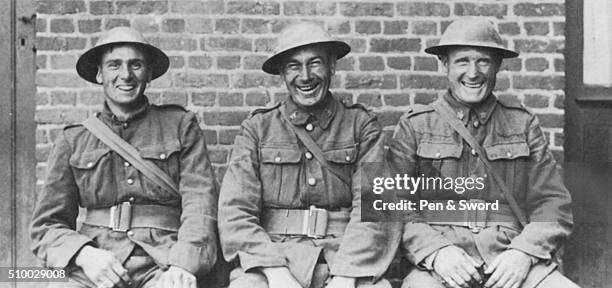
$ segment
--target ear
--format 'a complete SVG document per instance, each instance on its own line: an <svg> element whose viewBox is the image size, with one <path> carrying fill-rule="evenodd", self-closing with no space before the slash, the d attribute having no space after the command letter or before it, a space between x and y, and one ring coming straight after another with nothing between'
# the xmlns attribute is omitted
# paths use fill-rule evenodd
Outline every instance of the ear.
<svg viewBox="0 0 612 288"><path fill-rule="evenodd" d="M446 55L439 55L438 58L441 62L445 73L448 73L448 56Z"/></svg>
<svg viewBox="0 0 612 288"><path fill-rule="evenodd" d="M331 54L329 58L329 62L330 76L331 76L335 75L336 67L337 58L336 55Z"/></svg>
<svg viewBox="0 0 612 288"><path fill-rule="evenodd" d="M103 79L101 69L102 71L101 67L98 67L98 70L96 76L96 82L99 84L103 84Z"/></svg>

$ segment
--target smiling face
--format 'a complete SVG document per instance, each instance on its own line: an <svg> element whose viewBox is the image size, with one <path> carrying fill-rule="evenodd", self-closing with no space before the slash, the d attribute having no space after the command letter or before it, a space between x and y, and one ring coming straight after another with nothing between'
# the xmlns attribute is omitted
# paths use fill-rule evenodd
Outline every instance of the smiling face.
<svg viewBox="0 0 612 288"><path fill-rule="evenodd" d="M448 50L447 55L442 57L442 61L446 70L452 95L462 102L469 104L474 104L483 101L491 92L494 89L496 81L496 75L499 69L502 59L490 49L475 47L457 47Z"/></svg>
<svg viewBox="0 0 612 288"><path fill-rule="evenodd" d="M113 46L102 54L96 80L103 85L107 103L111 106L114 106L126 110L138 103L145 90L147 84L151 78L151 70L147 63L144 51L133 45L123 45L121 46Z"/></svg>
<svg viewBox="0 0 612 288"><path fill-rule="evenodd" d="M323 99L327 92L331 83L331 79L335 72L335 58L320 46L307 46L295 50L284 58L280 67L280 75L285 83L291 97L296 104L303 106L312 106L318 103Z"/></svg>

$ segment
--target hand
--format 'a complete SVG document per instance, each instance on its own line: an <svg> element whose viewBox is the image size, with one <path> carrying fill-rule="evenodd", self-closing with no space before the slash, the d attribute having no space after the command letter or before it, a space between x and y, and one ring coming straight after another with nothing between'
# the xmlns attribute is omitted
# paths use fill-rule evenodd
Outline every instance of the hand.
<svg viewBox="0 0 612 288"><path fill-rule="evenodd" d="M329 288L355 288L356 278L352 277L338 276L333 276L329 283L324 287Z"/></svg>
<svg viewBox="0 0 612 288"><path fill-rule="evenodd" d="M268 287L273 288L285 288L283 287L292 288L302 288L301 284L296 280L287 267L266 267L261 269L262 273L265 275L268 281Z"/></svg>
<svg viewBox="0 0 612 288"><path fill-rule="evenodd" d="M197 288L197 284L196 277L191 273L187 271L182 268L174 266L170 266L168 270L162 273L157 283L157 287L162 288L167 288L171 287L176 288Z"/></svg>
<svg viewBox="0 0 612 288"><path fill-rule="evenodd" d="M438 252L433 264L434 271L446 282L446 285L455 288L468 288L473 280L481 284L482 280L476 268L479 266L464 250L456 246L452 245L440 249Z"/></svg>
<svg viewBox="0 0 612 288"><path fill-rule="evenodd" d="M519 288L526 277L532 265L531 257L522 251L514 249L510 249L505 251L496 257L489 267L485 270L484 274L491 274L488 281L484 284L486 288Z"/></svg>
<svg viewBox="0 0 612 288"><path fill-rule="evenodd" d="M130 286L132 281L126 270L110 251L95 248L86 244L75 257L75 264L82 269L86 276L99 288L111 288L115 286L122 288L126 288Z"/></svg>

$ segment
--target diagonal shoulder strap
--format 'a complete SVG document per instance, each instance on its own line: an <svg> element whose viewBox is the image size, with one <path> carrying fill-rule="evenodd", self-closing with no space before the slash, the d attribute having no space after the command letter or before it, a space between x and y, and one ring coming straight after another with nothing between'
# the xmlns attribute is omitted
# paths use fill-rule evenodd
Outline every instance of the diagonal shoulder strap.
<svg viewBox="0 0 612 288"><path fill-rule="evenodd" d="M321 164L324 167L331 172L340 179L346 184L350 186L352 181L346 177L343 173L336 168L331 165L325 158L321 150L311 137L311 136L306 133L306 131L301 128L296 128L286 117L282 111L281 113L282 117L288 124L291 130L296 134L298 138Z"/></svg>
<svg viewBox="0 0 612 288"><path fill-rule="evenodd" d="M523 210L519 206L515 198L501 176L494 170L493 170L490 162L486 157L485 150L463 125L457 118L449 116L455 113L441 101L438 102L433 104L433 108L438 112L443 120L447 123L467 142L469 146L476 150L479 159L483 164L496 185L497 185L502 192L511 209L523 227L529 222Z"/></svg>
<svg viewBox="0 0 612 288"><path fill-rule="evenodd" d="M95 116L89 118L83 122L83 125L93 134L137 169L146 177L159 186L166 190L171 191L179 195L178 185L171 179L169 175L162 170L156 165L150 161L142 158L139 154L136 148L121 138L113 131Z"/></svg>

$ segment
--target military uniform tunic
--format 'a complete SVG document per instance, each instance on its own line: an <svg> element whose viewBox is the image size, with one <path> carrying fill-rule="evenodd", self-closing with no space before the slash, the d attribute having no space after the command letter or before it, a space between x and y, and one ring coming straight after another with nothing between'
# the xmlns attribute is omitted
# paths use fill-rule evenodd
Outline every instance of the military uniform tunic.
<svg viewBox="0 0 612 288"><path fill-rule="evenodd" d="M248 272L255 268L286 266L302 285L309 285L315 264L323 260L328 264L331 274L355 277L379 277L384 273L392 259L399 240L399 226L360 222L361 202L357 170L365 163L383 160L383 143L382 130L374 115L368 112L360 105L348 105L341 103L328 93L319 105L308 110L300 108L289 97L287 101L268 109L260 109L242 123L223 182L220 194L219 227L222 246L226 260L239 262L242 269ZM312 205L332 211L350 210L350 220L343 236L320 239L311 239L304 236L269 234L260 225L260 215L268 208L307 209ZM319 146L327 160L342 171L352 183L345 183L338 177L323 167L301 143L288 125L304 128ZM288 121L283 119L283 113Z"/></svg>
<svg viewBox="0 0 612 288"><path fill-rule="evenodd" d="M137 244L161 267L178 266L198 276L207 273L215 263L217 247L216 241L217 185L211 164L208 158L205 141L195 115L178 106L168 105L150 105L144 96L139 110L124 121L120 121L114 116L106 105L98 117L118 135L137 149L142 157L152 161L172 178L178 184L180 196L156 185L81 125L69 126L59 133L48 160L48 174L33 215L31 230L34 252L48 267L72 267L71 261L84 244L112 251L121 263L125 262ZM84 224L79 232L75 230L79 206L89 209L106 208L127 201L133 204L154 204L182 208L178 232L149 228L133 228L128 233L112 231L108 228Z"/></svg>

